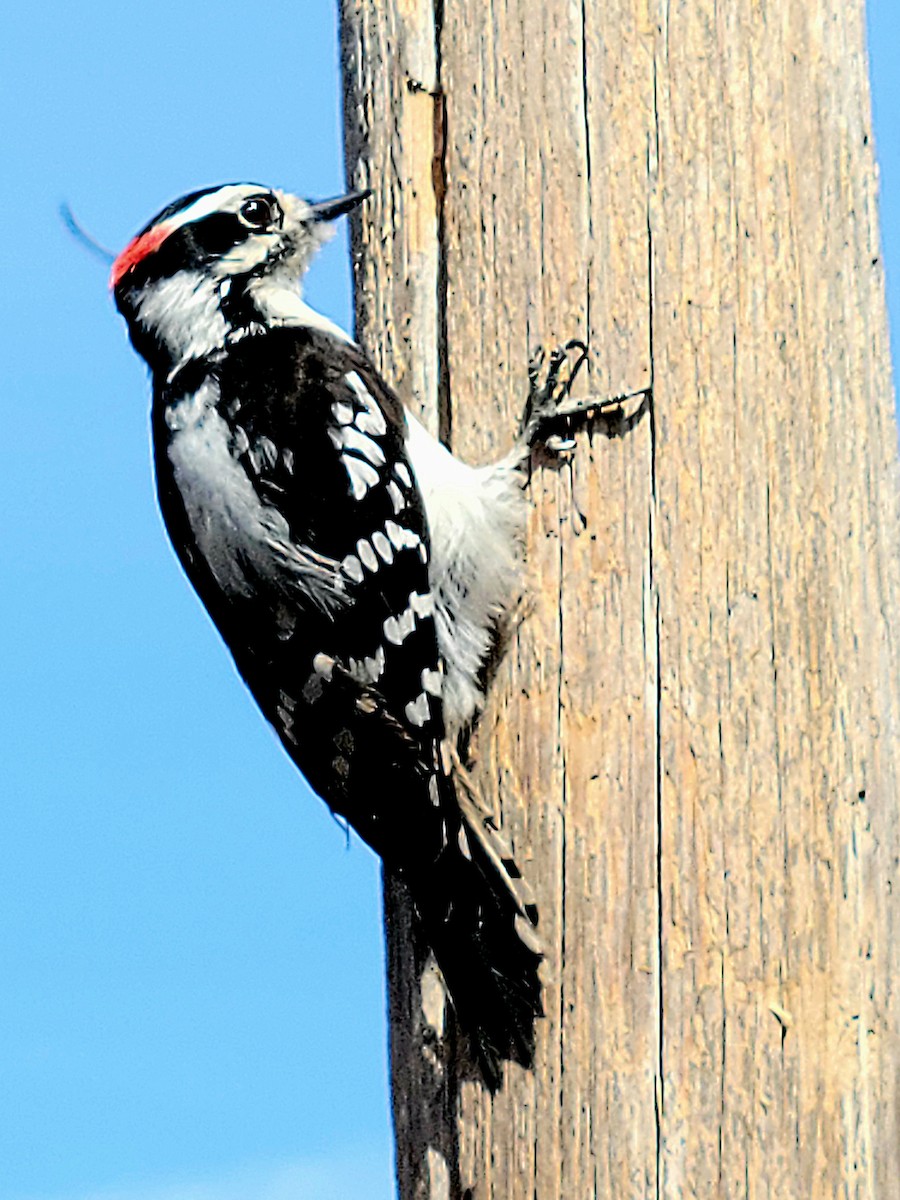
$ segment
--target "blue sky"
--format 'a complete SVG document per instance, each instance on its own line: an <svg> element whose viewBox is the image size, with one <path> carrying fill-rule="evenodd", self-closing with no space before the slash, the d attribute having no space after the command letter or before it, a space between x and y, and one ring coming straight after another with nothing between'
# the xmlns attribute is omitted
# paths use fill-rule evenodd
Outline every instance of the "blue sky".
<svg viewBox="0 0 900 1200"><path fill-rule="evenodd" d="M0 740L3 834L0 867L0 1200L389 1200L392 1189L378 871L370 852L346 839L280 752L173 559L155 510L148 449L146 381L105 292L105 271L66 236L55 212L64 196L96 235L117 249L159 206L196 185L237 178L259 179L322 198L342 189L338 65L332 0L270 1L261 12L227 1L212 8L160 0L153 6L16 6L4 19L2 175L8 211L2 304L4 436L0 445L4 709ZM896 346L900 313L900 11L895 0L870 0L877 141L882 165L883 223ZM351 309L343 232L314 269L307 293L317 306L344 324Z"/></svg>

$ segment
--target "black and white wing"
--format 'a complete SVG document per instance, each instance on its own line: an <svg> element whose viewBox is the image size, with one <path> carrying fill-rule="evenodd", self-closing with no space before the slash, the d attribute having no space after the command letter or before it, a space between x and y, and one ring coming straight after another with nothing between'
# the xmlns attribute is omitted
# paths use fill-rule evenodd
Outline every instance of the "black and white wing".
<svg viewBox="0 0 900 1200"><path fill-rule="evenodd" d="M310 329L283 328L242 339L185 391L183 380L155 422L160 496L167 522L186 569L234 655L239 670L309 784L361 834L406 885L488 1082L497 1085L500 1058L532 1061L535 1017L540 1014L539 953L531 933L534 911L523 897L515 864L470 802L460 805L453 780L442 768L442 675L429 578L429 532L421 495L406 452L406 420L401 405L357 348ZM191 494L217 493L204 509ZM192 413L193 425L176 417L180 409Z"/></svg>
<svg viewBox="0 0 900 1200"><path fill-rule="evenodd" d="M440 696L442 678L428 577L428 528L405 450L404 416L399 403L358 350L314 330L278 329L239 341L190 393L192 407L205 409L199 429L187 430L173 415L187 402L170 400L158 465L161 498L168 523L181 519L176 544L188 543L185 564L257 700L314 788L388 858L392 849L358 810L358 790L393 758L410 774L405 790L429 789L443 732ZM187 458L195 475L203 455L210 460L205 481L193 490L228 489L209 503L209 513L186 512ZM311 580L304 564L330 564L330 585ZM203 406L196 397L205 390L210 395Z"/></svg>

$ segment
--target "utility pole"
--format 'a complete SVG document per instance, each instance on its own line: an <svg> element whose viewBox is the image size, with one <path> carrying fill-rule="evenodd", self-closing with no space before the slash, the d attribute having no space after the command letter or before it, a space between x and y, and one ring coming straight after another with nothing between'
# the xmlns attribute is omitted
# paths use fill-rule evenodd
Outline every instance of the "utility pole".
<svg viewBox="0 0 900 1200"><path fill-rule="evenodd" d="M392 1059L400 1200L625 1200L752 1197L756 1200L888 1199L900 1185L900 734L897 434L887 335L862 0L341 0L349 174L375 194L355 232L358 336L399 391L469 461L487 461L509 446L524 397L529 351L577 336L590 344L593 366L584 386L598 398L647 388L646 400L580 433L573 466L534 472L522 622L493 689L477 737L477 778L537 895L547 956L545 1006L534 1073L512 1065L497 1096L457 1074L451 1031L413 946L404 895L387 880Z"/></svg>

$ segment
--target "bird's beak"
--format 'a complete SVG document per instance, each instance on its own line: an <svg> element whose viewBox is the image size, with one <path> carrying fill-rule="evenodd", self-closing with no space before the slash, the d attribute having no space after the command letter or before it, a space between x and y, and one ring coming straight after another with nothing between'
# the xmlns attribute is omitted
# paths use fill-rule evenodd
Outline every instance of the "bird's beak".
<svg viewBox="0 0 900 1200"><path fill-rule="evenodd" d="M355 209L372 194L370 189L351 192L343 196L311 205L310 208L314 221L331 221Z"/></svg>

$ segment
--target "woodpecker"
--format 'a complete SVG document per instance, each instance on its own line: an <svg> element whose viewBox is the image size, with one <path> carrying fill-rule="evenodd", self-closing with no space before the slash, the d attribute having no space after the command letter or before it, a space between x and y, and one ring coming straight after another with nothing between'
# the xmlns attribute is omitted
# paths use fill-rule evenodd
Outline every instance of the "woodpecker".
<svg viewBox="0 0 900 1200"><path fill-rule="evenodd" d="M318 204L254 183L238 183L195 191L163 209L125 248L112 265L111 289L134 346L151 370L154 459L159 502L177 557L233 655L237 668L295 764L334 813L347 820L405 885L485 1082L497 1088L503 1059L533 1065L536 1019L542 1015L537 914L509 850L474 799L456 753L482 710L486 675L511 607L517 600L527 469L534 444L546 439L586 352L575 342L530 369L531 387L519 437L511 453L493 466L474 468L455 458L408 410L351 337L304 302L300 280L333 221L362 203L370 193L358 191Z"/></svg>

